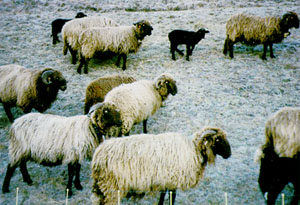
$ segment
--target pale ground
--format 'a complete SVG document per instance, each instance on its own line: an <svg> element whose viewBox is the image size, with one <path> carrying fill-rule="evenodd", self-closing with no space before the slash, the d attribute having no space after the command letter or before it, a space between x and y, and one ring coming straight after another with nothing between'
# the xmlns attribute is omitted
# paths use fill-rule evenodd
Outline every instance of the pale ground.
<svg viewBox="0 0 300 205"><path fill-rule="evenodd" d="M178 95L169 97L164 107L148 120L149 133L159 133L172 131L185 133L189 135L207 125L219 126L226 131L232 147L232 157L227 160L218 157L215 166L208 166L204 176L198 187L183 192L179 190L176 200L177 204L225 204L224 193L228 192L228 204L263 204L264 201L257 182L259 167L253 160L256 149L264 142L264 124L270 115L284 106L299 106L300 76L300 31L292 28L290 36L281 43L274 46L274 51L277 58L263 61L259 58L262 52L262 46L249 47L239 44L235 46L235 59L230 59L221 54L225 37L225 23L231 15L241 12L245 12L262 16L271 15L281 15L290 10L300 13L299 1L218 1L188 0L130 1L112 0L98 1L94 0L78 1L71 0L59 1L39 1L29 0L19 1L1 0L0 5L0 65L15 63L30 68L38 68L51 67L62 71L68 82L68 89L58 94L58 99L46 113L50 113L67 116L82 114L86 87L90 81L98 77L116 73L122 73L134 76L138 79L153 79L161 73L166 72L172 74L178 82ZM90 63L90 74L76 74L77 65L70 65L70 55L63 56L62 51L63 44L52 45L50 22L56 18L73 18L78 11L82 11L89 15L103 15L114 19L121 24L129 25L142 19L150 20L154 29L152 35L146 37L138 53L128 55L127 70L123 71L114 65L116 58L105 60L94 59ZM10 184L11 193L0 196L0 204L15 204L15 189L19 187L19 204L65 204L64 191L67 178L67 166L60 166L53 168L40 166L34 163L28 163L29 172L34 182L30 187L23 182L18 168ZM183 57L176 55L177 61L171 60L167 35L173 29L195 30L201 27L207 28L210 32L196 47L189 62ZM2 184L8 161L8 130L10 125L1 105L0 108L0 184ZM87 161L82 166L81 176L83 191L74 190L74 196L69 200L69 204L90 204L91 187L92 183L89 166L91 162ZM155 204L158 199L158 195L135 202L137 204ZM285 188L286 202L290 201L293 188L291 184ZM137 125L131 133L142 133L142 125ZM22 116L20 109L13 109L14 116ZM134 202L123 199L122 204L134 204Z"/></svg>

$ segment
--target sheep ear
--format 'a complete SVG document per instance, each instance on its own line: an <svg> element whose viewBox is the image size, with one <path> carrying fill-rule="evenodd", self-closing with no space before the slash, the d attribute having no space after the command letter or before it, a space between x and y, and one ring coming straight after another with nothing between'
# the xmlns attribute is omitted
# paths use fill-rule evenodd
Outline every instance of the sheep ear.
<svg viewBox="0 0 300 205"><path fill-rule="evenodd" d="M54 73L54 71L52 70L47 70L43 72L41 76L42 82L47 85L49 85L53 83L52 81L52 77Z"/></svg>

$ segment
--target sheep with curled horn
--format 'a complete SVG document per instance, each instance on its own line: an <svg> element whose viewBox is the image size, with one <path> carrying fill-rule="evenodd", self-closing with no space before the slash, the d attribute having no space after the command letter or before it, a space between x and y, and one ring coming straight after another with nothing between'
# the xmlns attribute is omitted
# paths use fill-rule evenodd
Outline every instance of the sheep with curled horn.
<svg viewBox="0 0 300 205"><path fill-rule="evenodd" d="M0 101L3 105L6 113L10 121L13 122L14 119L12 114L10 108L15 107L21 108L24 113L29 113L33 108L40 112L46 111L56 99L59 90L65 91L67 87L67 82L61 72L50 68L46 68L42 70L28 69L22 66L14 64L0 66Z"/></svg>
<svg viewBox="0 0 300 205"><path fill-rule="evenodd" d="M32 161L45 166L56 166L62 164L68 164L68 180L66 190L69 189L69 197L73 194L72 190L73 178L75 176L74 184L76 189L81 190L82 186L80 182L80 167L84 159L90 159L95 149L103 139L102 138L111 126L121 126L120 113L112 103L98 103L91 108L88 115L80 115L68 117L48 114L32 113L27 114L15 120L10 129L9 144L9 151L10 161L8 165L2 188L3 193L9 192L10 181L16 168L20 167L21 173L23 177L23 181L30 185L33 183L26 166L26 161Z"/></svg>
<svg viewBox="0 0 300 205"><path fill-rule="evenodd" d="M270 49L270 57L275 59L275 55L273 53L273 43L280 43L286 37L290 34L289 29L294 27L295 28L299 28L299 20L298 15L294 12L286 12L281 18L273 16L264 17L260 17L244 14L238 14L233 16L227 21L226 28L226 39L224 43L224 47L223 52L225 56L229 50L229 56L233 59L233 47L235 43L239 42L243 43L247 45L254 46L259 44L263 44L264 48L262 56L262 60L266 60L267 47L271 48Z"/></svg>
<svg viewBox="0 0 300 205"><path fill-rule="evenodd" d="M92 200L94 204L116 204L118 197L116 190L120 190L120 198L137 194L141 196L146 193L158 191L161 191L159 205L163 204L166 191L173 191L173 203L174 203L177 189L186 190L195 187L199 182L203 176L207 164L214 164L217 155L221 155L225 160L231 156L231 148L224 131L219 128L210 127L206 127L194 134L194 138L191 140L186 136L179 133L144 134L134 135L124 138L112 138L104 142L98 146L94 153L91 164L93 183L93 191Z"/></svg>
<svg viewBox="0 0 300 205"><path fill-rule="evenodd" d="M165 73L157 77L153 80L139 80L129 84L123 84L119 86L114 88L106 94L104 102L109 102L113 103L117 106L121 113L122 125L119 135L128 135L133 125L138 123L143 122L144 133L147 133L147 119L155 113L159 109L170 94L174 96L177 94L177 87L175 79L169 74Z"/></svg>

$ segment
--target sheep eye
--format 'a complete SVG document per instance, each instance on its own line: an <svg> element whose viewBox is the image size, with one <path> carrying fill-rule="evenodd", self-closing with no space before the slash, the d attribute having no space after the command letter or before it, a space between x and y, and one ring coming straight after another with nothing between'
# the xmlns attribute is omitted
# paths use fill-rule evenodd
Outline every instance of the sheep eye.
<svg viewBox="0 0 300 205"><path fill-rule="evenodd" d="M170 81L166 81L166 84L170 83L168 82Z"/></svg>
<svg viewBox="0 0 300 205"><path fill-rule="evenodd" d="M104 113L107 114L108 112L107 108L106 110L105 108Z"/></svg>

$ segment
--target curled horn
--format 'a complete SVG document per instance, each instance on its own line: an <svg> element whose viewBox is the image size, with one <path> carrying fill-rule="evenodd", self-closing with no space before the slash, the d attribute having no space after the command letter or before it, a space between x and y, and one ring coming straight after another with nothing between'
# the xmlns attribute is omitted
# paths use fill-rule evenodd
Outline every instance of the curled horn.
<svg viewBox="0 0 300 205"><path fill-rule="evenodd" d="M201 139L202 138L207 135L213 135L217 133L215 130L207 129L209 130L205 130L201 135Z"/></svg>
<svg viewBox="0 0 300 205"><path fill-rule="evenodd" d="M53 74L54 73L53 70L47 70L43 72L41 76L42 82L47 85L53 84L52 83L51 78L50 78Z"/></svg>

